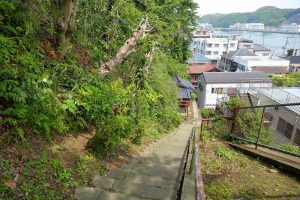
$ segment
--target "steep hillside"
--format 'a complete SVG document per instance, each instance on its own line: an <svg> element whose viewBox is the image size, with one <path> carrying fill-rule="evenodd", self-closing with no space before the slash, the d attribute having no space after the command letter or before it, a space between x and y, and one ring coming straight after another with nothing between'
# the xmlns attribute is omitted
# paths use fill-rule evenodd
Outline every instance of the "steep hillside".
<svg viewBox="0 0 300 200"><path fill-rule="evenodd" d="M214 27L227 27L232 24L238 23L251 23L260 22L266 24L264 25L273 26L278 26L283 23L294 23L292 22L300 23L300 8L296 9L282 9L270 6L266 6L259 9L254 12L239 13L223 14L213 14L205 15L198 20L198 21L202 23L205 22L213 24Z"/></svg>

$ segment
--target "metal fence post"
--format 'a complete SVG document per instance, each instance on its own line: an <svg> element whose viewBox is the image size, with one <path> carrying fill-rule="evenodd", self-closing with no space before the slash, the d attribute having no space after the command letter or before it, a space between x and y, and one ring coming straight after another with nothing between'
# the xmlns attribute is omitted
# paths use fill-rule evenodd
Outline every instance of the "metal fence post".
<svg viewBox="0 0 300 200"><path fill-rule="evenodd" d="M256 141L255 145L255 149L257 149L257 144L258 146L259 139L261 132L261 131L263 124L264 115L265 111L265 107L263 107L263 110L261 116L260 124L258 132Z"/></svg>

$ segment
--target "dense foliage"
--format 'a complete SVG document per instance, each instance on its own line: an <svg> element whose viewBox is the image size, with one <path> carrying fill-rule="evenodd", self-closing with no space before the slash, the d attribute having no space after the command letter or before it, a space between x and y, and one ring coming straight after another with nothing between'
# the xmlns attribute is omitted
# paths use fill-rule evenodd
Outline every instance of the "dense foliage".
<svg viewBox="0 0 300 200"><path fill-rule="evenodd" d="M273 75L271 78L273 83L275 87L295 87L299 86L300 80L300 72L294 72L296 73L292 73L285 75Z"/></svg>
<svg viewBox="0 0 300 200"><path fill-rule="evenodd" d="M254 12L239 13L223 14L211 14L205 15L198 20L198 21L202 23L205 22L213 24L214 27L224 27L228 28L230 24L231 25L237 23L264 23L265 25L272 26L279 26L283 23L300 23L299 18L300 8L296 9L281 9L274 7L270 6L266 6L259 9Z"/></svg>
<svg viewBox="0 0 300 200"><path fill-rule="evenodd" d="M39 135L51 140L57 133L75 132L96 127L96 135L88 144L98 154L106 154L116 147L124 139L139 143L144 135L156 132L164 132L178 125L182 119L177 112L177 88L171 77L177 74L186 75L183 63L189 55L188 47L191 37L191 29L194 22L196 5L190 0L152 1L130 1L120 0L112 1L96 0L86 1L78 0L76 6L76 13L75 28L64 34L59 31L55 22L62 14L56 5L57 1L42 1L0 0L0 132L0 139L1 145L17 141L26 141L27 136L34 136ZM132 30L136 28L142 17L147 17L150 31L138 41L137 48L118 66L105 77L97 72L100 65L114 55L122 44L132 35ZM149 59L149 51L154 59Z"/></svg>

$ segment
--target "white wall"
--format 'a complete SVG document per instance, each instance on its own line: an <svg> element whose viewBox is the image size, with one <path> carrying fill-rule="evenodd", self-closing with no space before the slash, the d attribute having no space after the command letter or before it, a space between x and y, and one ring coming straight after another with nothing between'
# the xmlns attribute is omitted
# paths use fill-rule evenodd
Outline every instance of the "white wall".
<svg viewBox="0 0 300 200"><path fill-rule="evenodd" d="M247 69L247 71L252 71L252 67L257 67L261 66L266 67L264 66L271 67L287 67L287 69L288 69L290 62L289 60L281 59L280 59L276 57L274 59L261 57L262 56L254 56L250 57L244 56L237 56L235 57L234 58L234 62L239 63L237 64L244 65ZM240 71L242 70L238 70L236 71Z"/></svg>
<svg viewBox="0 0 300 200"><path fill-rule="evenodd" d="M203 92L200 91L198 98L198 106L201 108L205 107L206 108L215 108L216 106L217 99L222 97L226 97L229 95L225 94L220 94L212 93L212 88L241 88L247 88L268 87L272 87L272 83L217 83L213 84L206 84ZM203 82L205 80L200 80L203 76L200 76L200 77L199 82Z"/></svg>
<svg viewBox="0 0 300 200"><path fill-rule="evenodd" d="M229 39L229 41L228 42L228 38L208 38L204 40L203 40L202 44L200 47L201 50L205 56L212 60L220 60L222 55L224 54L224 52L236 51L238 47L238 41ZM228 47L227 49L227 45L229 45Z"/></svg>
<svg viewBox="0 0 300 200"><path fill-rule="evenodd" d="M254 53L258 56L267 57L268 59L271 55L270 51L255 51Z"/></svg>

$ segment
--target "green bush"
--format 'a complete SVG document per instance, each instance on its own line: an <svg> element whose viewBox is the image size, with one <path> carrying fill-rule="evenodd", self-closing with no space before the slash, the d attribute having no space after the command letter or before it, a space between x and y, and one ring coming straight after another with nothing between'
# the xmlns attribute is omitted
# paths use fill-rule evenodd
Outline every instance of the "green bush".
<svg viewBox="0 0 300 200"><path fill-rule="evenodd" d="M281 146L280 144L279 149L287 151L293 153L300 155L300 148L298 146L291 144L284 144L282 145Z"/></svg>
<svg viewBox="0 0 300 200"><path fill-rule="evenodd" d="M100 155L106 155L108 154L115 148L119 145L122 139L129 138L133 133L134 128L133 124L133 120L129 117L125 116L113 116L109 118L108 118L106 122L103 122L99 124L97 124L97 128L96 135L89 141L88 146L95 152Z"/></svg>
<svg viewBox="0 0 300 200"><path fill-rule="evenodd" d="M202 118L211 118L216 116L216 111L212 109L207 109L203 108L202 110L201 108L201 114Z"/></svg>
<svg viewBox="0 0 300 200"><path fill-rule="evenodd" d="M241 99L237 97L233 97L235 98L230 98L230 100L226 102L225 101L225 106L231 109L238 107L240 107L246 104L245 103L242 99Z"/></svg>

